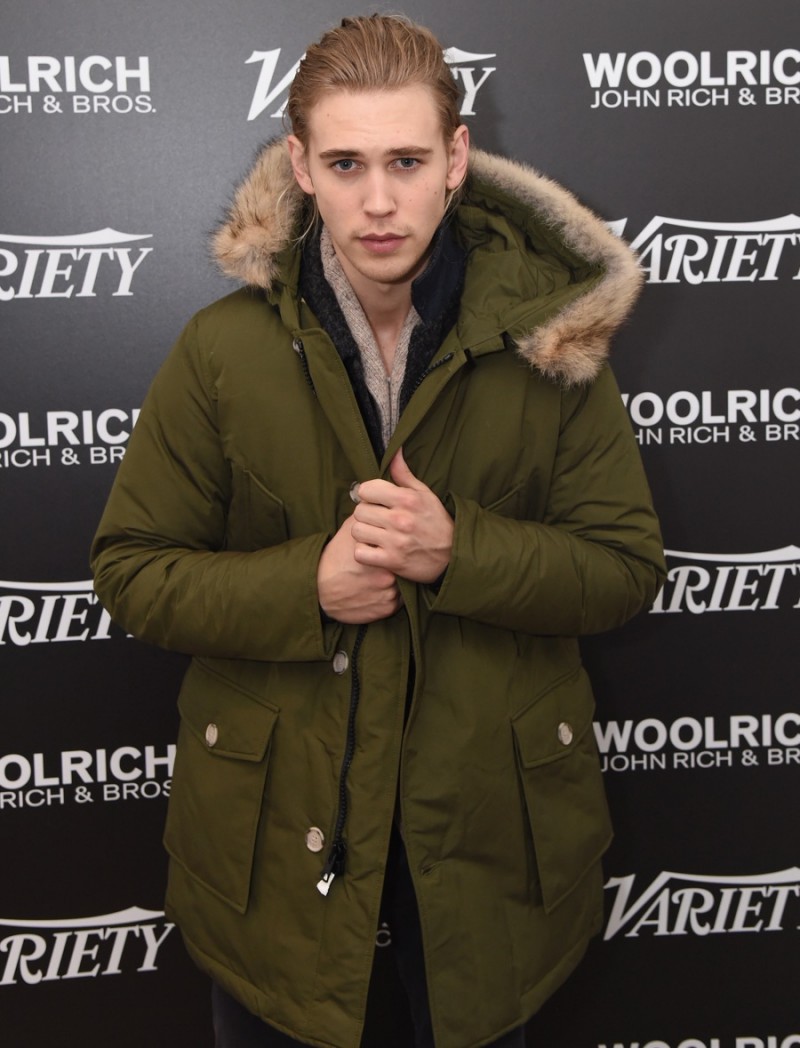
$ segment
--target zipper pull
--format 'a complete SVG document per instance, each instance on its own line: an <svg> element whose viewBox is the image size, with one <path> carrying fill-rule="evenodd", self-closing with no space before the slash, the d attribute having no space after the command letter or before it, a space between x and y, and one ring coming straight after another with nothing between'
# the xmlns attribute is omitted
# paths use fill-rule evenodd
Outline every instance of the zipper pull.
<svg viewBox="0 0 800 1048"><path fill-rule="evenodd" d="M346 846L343 840L338 840L333 843L326 863L316 887L323 896L327 896L335 876L344 874Z"/></svg>

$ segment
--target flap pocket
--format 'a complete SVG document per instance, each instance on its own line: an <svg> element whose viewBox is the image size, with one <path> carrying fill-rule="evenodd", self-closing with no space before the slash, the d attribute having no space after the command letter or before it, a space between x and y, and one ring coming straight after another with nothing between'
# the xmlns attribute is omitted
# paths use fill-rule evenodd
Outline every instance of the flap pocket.
<svg viewBox="0 0 800 1048"><path fill-rule="evenodd" d="M242 912L247 908L256 838L267 778L269 747L279 711L198 660L188 670L178 701L181 723L164 842L169 854L207 888Z"/></svg>
<svg viewBox="0 0 800 1048"><path fill-rule="evenodd" d="M201 661L195 660L187 674L178 699L178 706L182 720L208 749L211 755L249 761L259 761L264 758L278 713L277 709L265 703L251 692L218 673Z"/></svg>
<svg viewBox="0 0 800 1048"><path fill-rule="evenodd" d="M590 683L584 671L579 669L538 698L512 720L518 764L535 852L545 910L550 912L572 891L599 859L610 843L612 832L600 766L592 729L594 704Z"/></svg>

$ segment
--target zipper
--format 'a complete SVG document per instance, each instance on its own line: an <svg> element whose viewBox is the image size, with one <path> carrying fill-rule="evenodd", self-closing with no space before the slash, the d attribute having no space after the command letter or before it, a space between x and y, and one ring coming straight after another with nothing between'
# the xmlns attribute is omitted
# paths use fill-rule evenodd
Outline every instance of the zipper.
<svg viewBox="0 0 800 1048"><path fill-rule="evenodd" d="M386 444L395 430L397 422L395 416L395 408L394 399L392 393L392 380L391 376L387 376L386 383L388 404L389 406L388 433L384 426L384 440Z"/></svg>
<svg viewBox="0 0 800 1048"><path fill-rule="evenodd" d="M351 675L351 686L345 750L340 770L338 792L338 806L333 839L328 857L316 887L323 896L327 896L335 877L344 875L346 864L346 843L343 836L348 812L347 781L348 772L354 755L356 742L355 723L360 696L360 679L358 669L358 654L367 630L367 625L360 625L352 650L350 663Z"/></svg>
<svg viewBox="0 0 800 1048"><path fill-rule="evenodd" d="M425 379L439 367L453 359L454 353L450 352L437 361L420 374L414 384L408 395L408 400L413 395Z"/></svg>
<svg viewBox="0 0 800 1048"><path fill-rule="evenodd" d="M300 338L294 338L292 342L292 348L299 356L304 375L309 386L315 397L317 395L310 372L303 342Z"/></svg>
<svg viewBox="0 0 800 1048"><path fill-rule="evenodd" d="M332 843L324 866L316 886L321 895L327 896L335 877L345 874L347 849L344 833L348 812L347 777L354 754L356 741L355 732L355 722L360 696L360 681L358 669L358 654L367 630L367 625L360 625L351 654L351 687L345 750L340 770L338 793L338 806ZM409 397L433 371L452 360L455 354L451 351L421 373L410 392ZM307 367L302 343L298 338L292 346L299 354L310 385L314 389ZM475 367L472 354L467 351L467 366ZM391 394L391 376L386 379L388 388ZM391 406L391 395L388 400Z"/></svg>

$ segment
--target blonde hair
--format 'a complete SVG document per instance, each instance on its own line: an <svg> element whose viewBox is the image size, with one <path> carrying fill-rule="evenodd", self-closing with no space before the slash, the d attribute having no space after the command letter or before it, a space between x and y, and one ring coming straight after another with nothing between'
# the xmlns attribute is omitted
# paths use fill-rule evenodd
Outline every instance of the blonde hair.
<svg viewBox="0 0 800 1048"><path fill-rule="evenodd" d="M402 16L374 14L343 19L339 26L325 33L319 41L308 48L291 86L286 110L294 134L306 148L309 139L308 117L311 110L325 93L341 90L350 91L390 90L420 84L430 87L437 108L444 137L447 142L461 123L459 111L459 91L454 78L445 61L442 46L431 31Z"/></svg>

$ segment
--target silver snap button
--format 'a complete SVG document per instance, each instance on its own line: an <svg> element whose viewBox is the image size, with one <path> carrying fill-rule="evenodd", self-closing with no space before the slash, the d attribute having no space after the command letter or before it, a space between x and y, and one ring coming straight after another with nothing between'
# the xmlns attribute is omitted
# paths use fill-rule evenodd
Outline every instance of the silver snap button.
<svg viewBox="0 0 800 1048"><path fill-rule="evenodd" d="M325 838L322 830L317 827L312 826L307 831L305 835L305 841L307 849L314 853L318 853L324 848Z"/></svg>
<svg viewBox="0 0 800 1048"><path fill-rule="evenodd" d="M332 662L332 667L335 673L339 675L343 674L348 669L349 661L346 651L340 650L335 653Z"/></svg>
<svg viewBox="0 0 800 1048"><path fill-rule="evenodd" d="M572 727L568 722L561 722L558 727L557 732L559 740L564 746L569 746L573 740L574 735Z"/></svg>
<svg viewBox="0 0 800 1048"><path fill-rule="evenodd" d="M206 728L205 733L205 740L208 746L211 747L215 746L218 740L219 734L217 725L213 723L209 723Z"/></svg>
<svg viewBox="0 0 800 1048"><path fill-rule="evenodd" d="M349 491L349 496L353 503L358 504L362 501L361 500L358 491L360 485L360 481L354 481L351 485Z"/></svg>

